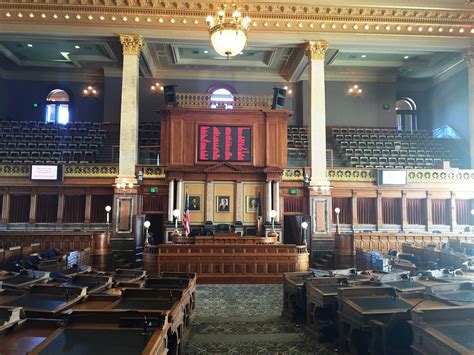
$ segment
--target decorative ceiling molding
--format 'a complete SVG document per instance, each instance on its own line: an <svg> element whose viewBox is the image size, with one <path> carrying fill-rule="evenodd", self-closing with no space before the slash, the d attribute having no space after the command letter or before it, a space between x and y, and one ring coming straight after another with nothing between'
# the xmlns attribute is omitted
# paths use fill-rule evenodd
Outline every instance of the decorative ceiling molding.
<svg viewBox="0 0 474 355"><path fill-rule="evenodd" d="M325 33L392 34L412 36L474 37L474 11L471 6L473 1L466 2L465 9L453 9L413 8L389 6L351 6L343 5L341 0L341 6L332 5L294 4L288 1L284 3L268 3L252 1L241 1L241 11L252 18L251 32L293 33L313 33L323 37ZM107 33L107 27L118 26L125 26L132 34L134 29L150 28L157 29L173 29L179 31L192 31L206 29L205 16L215 12L220 4L190 0L186 2L151 0L30 0L18 1L0 0L0 18L9 24L37 24L77 26L99 26Z"/></svg>

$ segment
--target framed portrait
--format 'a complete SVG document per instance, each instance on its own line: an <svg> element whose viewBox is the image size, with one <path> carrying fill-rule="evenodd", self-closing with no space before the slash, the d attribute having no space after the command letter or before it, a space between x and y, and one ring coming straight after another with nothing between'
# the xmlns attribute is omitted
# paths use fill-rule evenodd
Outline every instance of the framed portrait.
<svg viewBox="0 0 474 355"><path fill-rule="evenodd" d="M201 196L199 195L190 195L188 196L189 202L189 211L200 211L201 209Z"/></svg>
<svg viewBox="0 0 474 355"><path fill-rule="evenodd" d="M217 196L217 212L230 212L230 196Z"/></svg>
<svg viewBox="0 0 474 355"><path fill-rule="evenodd" d="M258 209L259 202L260 202L258 197L256 196L246 196L246 207L245 212L248 213L257 213Z"/></svg>

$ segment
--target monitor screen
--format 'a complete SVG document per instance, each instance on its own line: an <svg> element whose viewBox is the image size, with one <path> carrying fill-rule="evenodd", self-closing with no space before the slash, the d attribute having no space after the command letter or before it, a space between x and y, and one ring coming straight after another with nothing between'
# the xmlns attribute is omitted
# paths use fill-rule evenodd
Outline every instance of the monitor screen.
<svg viewBox="0 0 474 355"><path fill-rule="evenodd" d="M57 165L31 165L31 180L35 180L52 181L62 180L62 171L61 166Z"/></svg>
<svg viewBox="0 0 474 355"><path fill-rule="evenodd" d="M406 186L407 184L407 171L405 170L382 170L382 169L378 171L378 177L377 181L379 186Z"/></svg>
<svg viewBox="0 0 474 355"><path fill-rule="evenodd" d="M251 162L251 126L245 126L200 125L198 128L198 161L218 161L241 162Z"/></svg>

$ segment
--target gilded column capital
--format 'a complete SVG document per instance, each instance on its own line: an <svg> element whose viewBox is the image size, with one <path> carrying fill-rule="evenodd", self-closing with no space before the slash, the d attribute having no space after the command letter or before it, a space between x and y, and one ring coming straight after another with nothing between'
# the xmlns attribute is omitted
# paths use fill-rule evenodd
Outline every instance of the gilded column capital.
<svg viewBox="0 0 474 355"><path fill-rule="evenodd" d="M305 46L305 53L309 60L323 60L325 59L325 55L328 48L328 42L324 40L319 40L321 41L311 41L306 43Z"/></svg>
<svg viewBox="0 0 474 355"><path fill-rule="evenodd" d="M142 36L138 35L127 35L121 34L120 37L120 41L122 45L124 55L128 54L129 55L139 55L141 50L142 49L144 44Z"/></svg>

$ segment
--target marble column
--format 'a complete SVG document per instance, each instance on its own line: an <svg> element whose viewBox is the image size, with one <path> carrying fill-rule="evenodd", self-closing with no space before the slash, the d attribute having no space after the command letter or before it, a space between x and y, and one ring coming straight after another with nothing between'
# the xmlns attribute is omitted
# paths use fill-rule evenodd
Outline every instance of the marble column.
<svg viewBox="0 0 474 355"><path fill-rule="evenodd" d="M407 201L407 193L406 191L402 191L401 200L401 229L404 230L408 225L408 220Z"/></svg>
<svg viewBox="0 0 474 355"><path fill-rule="evenodd" d="M36 223L36 217L37 199L37 195L36 188L33 188L31 195L30 206L29 223L32 224Z"/></svg>
<svg viewBox="0 0 474 355"><path fill-rule="evenodd" d="M383 227L384 221L383 223L383 218L382 199L382 193L379 191L377 191L376 202L376 229L379 230Z"/></svg>
<svg viewBox="0 0 474 355"><path fill-rule="evenodd" d="M358 210L357 195L357 191L353 190L352 191L352 197L351 201L352 205L352 229L355 230L359 223L358 222Z"/></svg>
<svg viewBox="0 0 474 355"><path fill-rule="evenodd" d="M305 48L305 53L308 58L309 76L310 117L309 124L309 134L310 138L309 151L309 161L311 169L311 179L310 186L318 189L324 192L329 192L329 182L326 177L326 119L325 96L325 56L328 46L328 42L321 40L319 41L306 43Z"/></svg>
<svg viewBox="0 0 474 355"><path fill-rule="evenodd" d="M62 190L60 190L58 197L57 219L57 223L61 224L63 223L64 215L64 210L65 196Z"/></svg>
<svg viewBox="0 0 474 355"><path fill-rule="evenodd" d="M178 219L178 224L182 219L182 212L183 204L182 206L183 198L183 182L180 178L177 183L177 188L176 195L177 193L176 200L176 209L179 210L180 213Z"/></svg>
<svg viewBox="0 0 474 355"><path fill-rule="evenodd" d="M280 223L280 192L279 190L280 186L279 181L275 181L273 185L273 204L274 204L273 208L277 213L275 219L275 223L278 224Z"/></svg>
<svg viewBox="0 0 474 355"><path fill-rule="evenodd" d="M243 219L242 217L243 209L243 199L242 186L242 182L238 181L236 184L236 195L235 214L235 218L236 224L241 224Z"/></svg>
<svg viewBox="0 0 474 355"><path fill-rule="evenodd" d="M474 169L474 49L471 49L465 53L465 58L467 63L468 71L468 95L469 101L468 99L469 111L469 130L470 152L470 160L471 164L470 165L471 169Z"/></svg>
<svg viewBox="0 0 474 355"><path fill-rule="evenodd" d="M433 225L432 210L432 194L429 192L427 192L426 195L426 218L427 216L426 227L427 231L429 231L431 230Z"/></svg>
<svg viewBox="0 0 474 355"><path fill-rule="evenodd" d="M141 36L133 35L120 35L120 40L123 50L122 96L121 97L120 138L119 173L118 179L122 181L124 180L136 182L135 167L138 161L138 135L139 113L138 106L139 72L139 58L140 52L143 46L143 40Z"/></svg>
<svg viewBox="0 0 474 355"><path fill-rule="evenodd" d="M270 211L272 210L272 183L271 181L267 181L266 184L266 205L265 203L266 211L265 216L266 220L266 224L271 223Z"/></svg>
<svg viewBox="0 0 474 355"><path fill-rule="evenodd" d="M91 215L91 209L92 197L90 189L89 188L86 192L85 209L85 216L84 223L88 224L90 223ZM114 218L113 220L115 220Z"/></svg>
<svg viewBox="0 0 474 355"><path fill-rule="evenodd" d="M206 217L205 215L206 224L211 224L212 226L213 220L213 205L214 201L213 190L213 182L211 181L207 181L206 184Z"/></svg>
<svg viewBox="0 0 474 355"><path fill-rule="evenodd" d="M2 200L3 198L2 204L1 224L7 224L9 220L10 200L10 195L8 191L4 191L3 193Z"/></svg>
<svg viewBox="0 0 474 355"><path fill-rule="evenodd" d="M174 199L174 180L170 180L169 182L168 199L168 221L169 223L173 223L173 219Z"/></svg>
<svg viewBox="0 0 474 355"><path fill-rule="evenodd" d="M455 192L451 192L450 203L450 213L451 221L450 226L451 232L455 232L454 231L457 225L456 206L456 194Z"/></svg>

